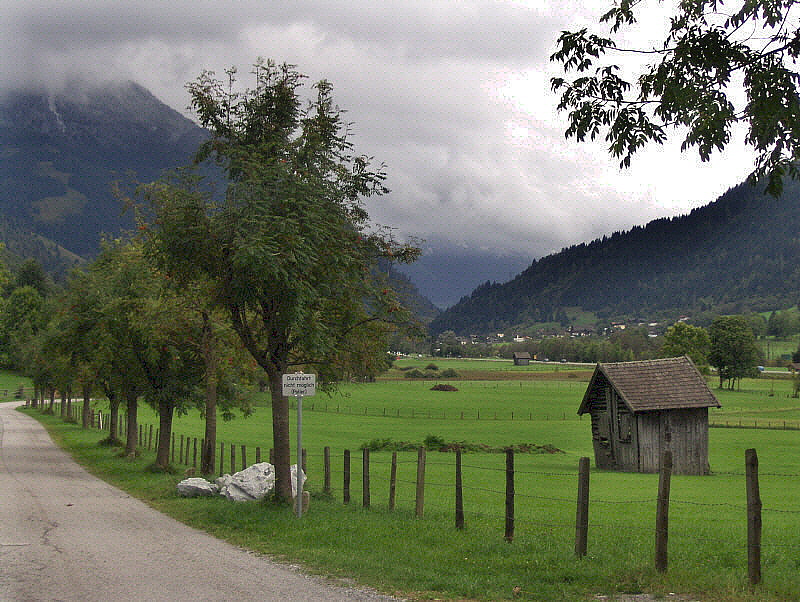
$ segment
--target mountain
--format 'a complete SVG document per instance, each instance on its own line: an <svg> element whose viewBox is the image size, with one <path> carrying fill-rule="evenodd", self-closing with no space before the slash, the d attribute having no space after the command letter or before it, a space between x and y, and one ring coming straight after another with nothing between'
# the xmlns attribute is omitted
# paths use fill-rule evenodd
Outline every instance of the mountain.
<svg viewBox="0 0 800 602"><path fill-rule="evenodd" d="M535 324L563 320L566 308L579 308L606 320L619 318L660 315L672 320L684 314L713 310L722 313L767 310L796 305L800 297L800 183L788 182L780 199L765 195L757 188L744 183L731 189L715 201L686 215L655 220L643 226L570 247L534 262L514 279L504 284L487 281L437 317L430 325L434 334L448 330L461 334L479 334L503 331L510 328L529 329Z"/></svg>
<svg viewBox="0 0 800 602"><path fill-rule="evenodd" d="M133 216L122 213L122 206L111 190L114 183L147 182L158 178L164 170L189 164L200 143L207 139L207 132L160 101L146 89L132 82L115 85L94 86L76 80L57 94L29 91L8 92L0 96L0 241L5 242L9 264L32 256L57 280L62 280L71 267L82 263L97 254L102 233L114 236L133 227ZM440 312L428 299L424 298L405 275L392 270L391 277L403 299L423 322L428 322Z"/></svg>
<svg viewBox="0 0 800 602"><path fill-rule="evenodd" d="M58 93L24 91L6 92L0 100L0 214L82 256L95 255L102 232L114 234L133 225L132 215L123 215L121 205L112 192L112 183L119 180L152 181L164 170L188 164L201 141L207 137L204 130L161 102L144 88L132 82L98 87L75 81Z"/></svg>

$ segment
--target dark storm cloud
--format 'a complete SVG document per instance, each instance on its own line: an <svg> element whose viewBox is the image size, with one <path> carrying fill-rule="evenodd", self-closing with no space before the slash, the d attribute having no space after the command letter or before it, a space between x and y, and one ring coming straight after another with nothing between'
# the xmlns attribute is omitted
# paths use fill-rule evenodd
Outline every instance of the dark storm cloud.
<svg viewBox="0 0 800 602"><path fill-rule="evenodd" d="M188 100L183 86L206 68L218 72L237 64L243 85L247 85L248 67L258 55L292 63L313 80L325 77L334 83L337 102L348 111L357 150L386 163L392 195L367 207L376 221L396 227L403 233L501 250L525 248L538 255L710 200L746 173L746 162L728 160L724 168L696 167L693 157L680 157L676 149L659 149L636 160L632 172L619 172L601 144L580 146L563 138L564 117L556 115L548 81L554 70L548 59L559 31L596 21L608 0L573 3L556 0L447 2L200 1L0 1L0 88L28 85L58 87L75 75L99 81L134 79L176 109L184 111Z"/></svg>

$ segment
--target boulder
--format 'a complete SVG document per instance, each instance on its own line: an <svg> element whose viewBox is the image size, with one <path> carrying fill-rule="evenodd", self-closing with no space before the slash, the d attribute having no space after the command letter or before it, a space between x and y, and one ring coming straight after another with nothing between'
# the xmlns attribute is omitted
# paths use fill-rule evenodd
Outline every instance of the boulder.
<svg viewBox="0 0 800 602"><path fill-rule="evenodd" d="M242 471L235 473L221 490L220 493L228 499L235 501L251 501L264 498L274 486L274 468L272 464L265 462L252 465Z"/></svg>
<svg viewBox="0 0 800 602"><path fill-rule="evenodd" d="M293 500L297 495L297 464L290 466L291 476L292 494ZM300 471L302 482L305 487L306 480L306 476L302 469Z"/></svg>
<svg viewBox="0 0 800 602"><path fill-rule="evenodd" d="M265 462L252 465L244 470L231 475L227 474L220 477L215 481L220 494L231 500L238 501L250 501L262 499L273 490L275 477L274 466ZM296 497L297 488L296 484L297 476L297 465L291 465L292 496ZM300 471L305 483L305 475Z"/></svg>
<svg viewBox="0 0 800 602"><path fill-rule="evenodd" d="M194 497L211 496L216 495L219 491L217 485L199 477L194 477L182 480L177 486L177 491L180 496L185 497Z"/></svg>

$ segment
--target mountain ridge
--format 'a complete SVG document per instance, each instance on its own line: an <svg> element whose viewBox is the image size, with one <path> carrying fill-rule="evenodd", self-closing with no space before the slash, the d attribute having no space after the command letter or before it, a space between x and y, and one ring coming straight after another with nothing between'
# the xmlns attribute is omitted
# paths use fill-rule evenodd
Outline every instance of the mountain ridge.
<svg viewBox="0 0 800 602"><path fill-rule="evenodd" d="M79 255L88 256L96 253L102 233L115 234L134 225L132 216L123 214L121 204L112 191L113 182L129 180L148 181L156 179L164 170L188 164L198 146L206 137L205 131L190 120L165 105L143 87L132 82L111 86L93 87L76 80L57 94L37 91L9 91L4 93L0 105L0 213Z"/></svg>
<svg viewBox="0 0 800 602"><path fill-rule="evenodd" d="M69 270L97 255L102 236L115 237L134 227L133 215L122 211L122 205L111 189L118 182L124 187L155 180L166 170L191 164L200 145L209 135L204 129L163 103L145 88L133 82L99 86L75 79L57 93L35 90L7 91L0 96L0 240L4 241L10 263L29 257L35 257L55 280L63 281ZM403 273L393 270L391 276L399 292L421 320L428 322L439 312ZM200 167L212 183L219 177L210 164Z"/></svg>
<svg viewBox="0 0 800 602"><path fill-rule="evenodd" d="M796 304L800 295L800 217L797 211L800 187L797 182L787 182L781 198L769 197L747 183L734 186L715 201L681 216L654 220L645 225L569 247L535 261L515 278L504 284L487 281L437 317L430 326L434 335L448 329L461 334L480 334L512 328L529 330L534 324L555 321L565 307L579 307L607 320L642 315L674 318L690 312L775 309Z"/></svg>

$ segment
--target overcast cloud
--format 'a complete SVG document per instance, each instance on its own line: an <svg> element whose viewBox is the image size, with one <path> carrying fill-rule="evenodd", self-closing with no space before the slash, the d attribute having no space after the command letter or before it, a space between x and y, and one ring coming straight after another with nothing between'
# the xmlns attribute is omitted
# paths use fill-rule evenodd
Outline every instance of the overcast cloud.
<svg viewBox="0 0 800 602"><path fill-rule="evenodd" d="M295 64L312 80L327 78L334 84L336 100L353 123L355 149L386 163L392 194L368 206L375 222L396 227L400 233L428 239L538 257L560 248L708 203L749 174L752 163L739 138L724 155L715 156L712 164L701 164L694 154L680 154L678 143L653 148L635 158L631 170L620 171L601 143L584 145L563 138L567 116L555 113L556 98L550 91L549 78L558 72L549 62L559 31L594 23L611 0L511 2L466 1L446 2L198 1L0 1L1 60L0 88L34 84L56 87L77 72L92 79L136 80L172 107L185 113L188 100L184 86L206 68L219 73L234 64L246 85L249 65L259 56ZM645 22L641 39L658 39L659 23L655 17Z"/></svg>

